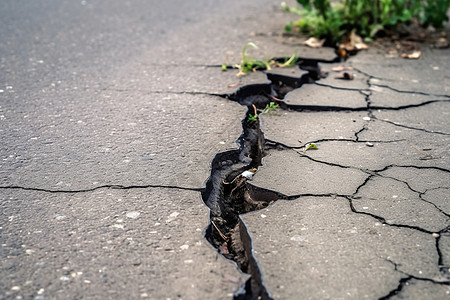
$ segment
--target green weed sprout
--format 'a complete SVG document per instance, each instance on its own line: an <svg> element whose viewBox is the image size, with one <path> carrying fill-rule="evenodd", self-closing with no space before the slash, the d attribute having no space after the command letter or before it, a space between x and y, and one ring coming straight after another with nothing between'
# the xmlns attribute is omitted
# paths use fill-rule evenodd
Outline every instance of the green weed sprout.
<svg viewBox="0 0 450 300"><path fill-rule="evenodd" d="M251 124L257 120L258 116L258 112L256 107L253 103L252 105L254 110L254 114L251 114L249 113L247 120L248 123Z"/></svg>
<svg viewBox="0 0 450 300"><path fill-rule="evenodd" d="M279 67L283 68L287 67L291 67L295 66L298 62L299 58L297 55L297 49L294 54L282 64L278 64Z"/></svg>
<svg viewBox="0 0 450 300"><path fill-rule="evenodd" d="M251 114L250 113L247 119L247 122L250 123L252 123L256 121L258 117L258 114L253 115Z"/></svg>
<svg viewBox="0 0 450 300"><path fill-rule="evenodd" d="M256 49L258 49L257 45L252 42L248 42L244 47L242 53L242 60L241 64L237 66L239 70L238 76L242 76L248 72L253 71L257 68L263 68L269 70L271 69L270 65L268 60L265 61L257 60L252 59L247 56L246 53L248 47L252 47Z"/></svg>
<svg viewBox="0 0 450 300"><path fill-rule="evenodd" d="M278 107L279 109L279 105L274 102L270 102L270 103L266 105L265 109L263 111L264 114L268 114L272 112L273 111L275 111Z"/></svg>

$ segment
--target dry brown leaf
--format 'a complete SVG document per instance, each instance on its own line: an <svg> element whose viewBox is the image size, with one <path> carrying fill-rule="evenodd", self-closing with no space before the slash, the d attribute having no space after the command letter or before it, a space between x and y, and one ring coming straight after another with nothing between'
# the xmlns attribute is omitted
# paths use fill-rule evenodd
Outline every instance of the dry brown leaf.
<svg viewBox="0 0 450 300"><path fill-rule="evenodd" d="M312 48L318 48L322 47L325 41L325 39L320 40L316 39L318 38L312 37L310 38L304 42L304 44Z"/></svg>
<svg viewBox="0 0 450 300"><path fill-rule="evenodd" d="M368 45L364 43L362 38L353 31L345 38L344 37L343 43L339 46L342 48L348 51L361 50L368 49Z"/></svg>
<svg viewBox="0 0 450 300"><path fill-rule="evenodd" d="M333 66L332 71L340 72L346 70L351 70L355 69L353 67L345 66L336 66L338 67L334 67Z"/></svg>
<svg viewBox="0 0 450 300"><path fill-rule="evenodd" d="M401 54L402 59L403 58L412 59L416 59L420 58L421 54L421 51L416 50L411 53L405 53Z"/></svg>
<svg viewBox="0 0 450 300"><path fill-rule="evenodd" d="M228 84L228 87L234 87L242 85L241 83L235 83L231 84Z"/></svg>
<svg viewBox="0 0 450 300"><path fill-rule="evenodd" d="M355 46L356 49L359 50L364 50L368 49L368 48L367 44L366 44L362 42L358 43L356 43Z"/></svg>

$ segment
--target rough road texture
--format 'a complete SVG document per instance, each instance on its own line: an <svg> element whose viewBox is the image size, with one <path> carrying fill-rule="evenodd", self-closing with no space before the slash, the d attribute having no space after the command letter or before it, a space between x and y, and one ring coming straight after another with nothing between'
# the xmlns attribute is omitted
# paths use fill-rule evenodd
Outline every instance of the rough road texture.
<svg viewBox="0 0 450 300"><path fill-rule="evenodd" d="M263 7L271 1L260 1L250 4L232 4L215 9L200 1L195 8L182 6L185 1L157 10L145 1L136 1L131 5L107 1L51 2L44 6L20 7L12 1L2 3L2 25L0 94L1 150L0 188L0 299L230 299L249 277L238 271L235 264L223 258L228 248L213 249L204 238L205 232L214 232L201 197L214 155L236 148L235 143L243 130L241 121L246 118L246 107L216 95L231 94L237 89L228 84L268 83L265 75L258 72L237 80L233 71L220 72L220 68L207 66L220 64L226 50L236 51L229 62L239 62L239 51L248 39L261 46L255 56L291 56L299 42L274 35L288 19L277 9ZM289 299L444 299L449 297L450 234L449 229L449 135L449 51L427 50L419 61L387 59L380 53L362 52L345 64L354 67L354 81L335 80L333 71L326 78L289 93L285 98L287 104L328 107L327 111L278 110L275 114L260 114L260 126L266 140L265 155L251 184L278 192L270 194L280 199L265 209L241 217L237 226L243 252L257 285L263 283L258 277L262 272L267 298ZM300 47L300 56L325 59L333 58L332 50L311 50ZM303 151L305 143L315 142L319 149ZM254 188L243 190L253 195L269 195ZM323 64L323 70L330 70L333 65Z"/></svg>
<svg viewBox="0 0 450 300"><path fill-rule="evenodd" d="M289 195L301 195L298 199L291 201L280 201L260 212L243 216L253 239L256 256L264 273L266 285L275 299L296 299L300 294L306 299L442 299L450 297L449 276L450 253L448 249L450 214L449 198L450 178L450 109L448 61L449 51L426 50L420 61L407 61L399 59L385 59L374 51L362 52L345 64L356 68L350 72L356 76L352 82L333 79L336 73L331 72L327 78L305 88L301 88L286 96L286 101L297 104L342 106L355 108L366 105L367 110L355 112L284 112L279 115L263 115L263 128L266 138L286 146L270 151L256 175L253 184ZM319 149L304 151L304 144L315 142Z"/></svg>

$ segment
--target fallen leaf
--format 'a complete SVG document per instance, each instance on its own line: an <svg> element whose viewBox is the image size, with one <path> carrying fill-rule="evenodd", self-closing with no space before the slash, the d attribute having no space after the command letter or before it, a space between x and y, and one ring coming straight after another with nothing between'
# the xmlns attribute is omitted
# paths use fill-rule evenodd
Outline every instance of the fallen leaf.
<svg viewBox="0 0 450 300"><path fill-rule="evenodd" d="M338 67L334 67L333 66L332 71L336 71L338 72L346 70L351 70L355 69L353 67L345 66L336 66Z"/></svg>
<svg viewBox="0 0 450 300"><path fill-rule="evenodd" d="M322 47L325 41L325 39L320 40L316 39L318 38L312 37L310 38L304 42L304 44L312 48L318 48Z"/></svg>
<svg viewBox="0 0 450 300"><path fill-rule="evenodd" d="M242 85L241 83L235 83L231 84L228 84L228 87L234 87Z"/></svg>
<svg viewBox="0 0 450 300"><path fill-rule="evenodd" d="M358 50L364 50L368 49L368 45L362 42L357 42L359 43L355 43L355 48Z"/></svg>
<svg viewBox="0 0 450 300"><path fill-rule="evenodd" d="M403 58L412 59L416 59L420 58L421 54L421 51L416 50L411 53L405 53L401 54L402 59Z"/></svg>
<svg viewBox="0 0 450 300"><path fill-rule="evenodd" d="M309 143L305 145L304 153L305 151L306 153L306 151L311 149L316 150L318 149L317 145L313 143Z"/></svg>
<svg viewBox="0 0 450 300"><path fill-rule="evenodd" d="M367 44L365 44L360 36L355 33L353 30L350 34L343 39L343 43L340 46L340 48L344 49L347 51L351 52L357 50L361 50L368 49L368 48Z"/></svg>

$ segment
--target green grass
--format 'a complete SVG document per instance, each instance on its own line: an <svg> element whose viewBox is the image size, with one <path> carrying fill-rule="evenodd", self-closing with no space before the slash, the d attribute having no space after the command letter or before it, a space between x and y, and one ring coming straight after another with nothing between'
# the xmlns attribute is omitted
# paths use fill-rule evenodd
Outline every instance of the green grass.
<svg viewBox="0 0 450 300"><path fill-rule="evenodd" d="M419 21L422 26L426 27L431 25L436 28L442 28L444 24L448 19L447 12L450 6L450 0L342 0L332 5L329 0L296 0L303 8L290 7L283 3L282 4L283 9L289 12L297 14L301 16L299 20L286 25L285 30L291 31L297 28L303 33L319 38L325 38L328 45L335 45L341 41L342 37L353 31L367 40L372 39L380 30L389 29L395 29L395 26L402 23L408 23L414 19Z"/></svg>

